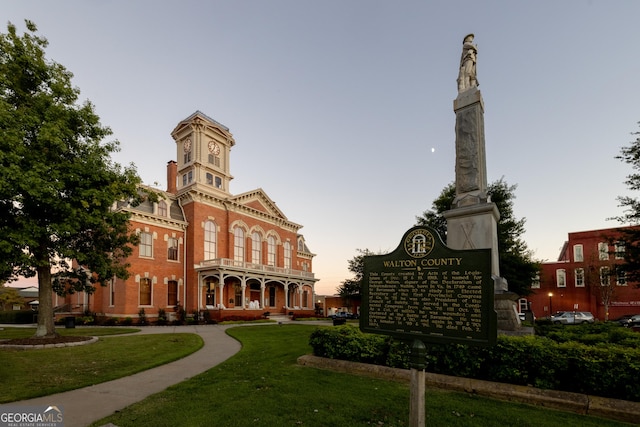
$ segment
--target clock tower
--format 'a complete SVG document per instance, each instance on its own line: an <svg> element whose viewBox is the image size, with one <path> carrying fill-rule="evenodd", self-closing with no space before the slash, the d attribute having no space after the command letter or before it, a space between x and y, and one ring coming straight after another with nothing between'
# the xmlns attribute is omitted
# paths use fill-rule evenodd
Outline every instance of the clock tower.
<svg viewBox="0 0 640 427"><path fill-rule="evenodd" d="M178 124L171 134L177 145L177 188L179 193L192 188L215 194L223 193L229 195L229 184L233 177L230 173L229 157L231 148L236 144L228 128L198 110Z"/></svg>

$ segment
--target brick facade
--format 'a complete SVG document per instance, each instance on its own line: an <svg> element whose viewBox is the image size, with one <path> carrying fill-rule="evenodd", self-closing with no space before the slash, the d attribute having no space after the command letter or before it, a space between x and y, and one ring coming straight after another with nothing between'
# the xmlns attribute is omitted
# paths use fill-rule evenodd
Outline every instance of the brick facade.
<svg viewBox="0 0 640 427"><path fill-rule="evenodd" d="M558 311L590 311L598 320L615 319L623 315L640 313L640 290L638 284L627 282L625 275L617 272L617 266L624 264L624 246L620 242L622 236L618 228L569 233L557 261L543 263L538 283L534 283L532 287L533 294L521 300L520 309L524 309L528 302L536 317L546 317ZM608 313L604 302L609 298Z"/></svg>

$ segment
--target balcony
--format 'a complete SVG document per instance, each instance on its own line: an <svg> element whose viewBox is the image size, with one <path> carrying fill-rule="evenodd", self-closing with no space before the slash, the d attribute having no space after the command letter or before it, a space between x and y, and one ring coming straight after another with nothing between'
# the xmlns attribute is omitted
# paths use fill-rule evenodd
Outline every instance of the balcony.
<svg viewBox="0 0 640 427"><path fill-rule="evenodd" d="M236 271L241 271L245 273L283 276L292 277L296 277L316 281L312 272L272 266L241 261L237 261L225 258L218 258L201 262L196 269L197 271L204 270L211 268L228 269Z"/></svg>

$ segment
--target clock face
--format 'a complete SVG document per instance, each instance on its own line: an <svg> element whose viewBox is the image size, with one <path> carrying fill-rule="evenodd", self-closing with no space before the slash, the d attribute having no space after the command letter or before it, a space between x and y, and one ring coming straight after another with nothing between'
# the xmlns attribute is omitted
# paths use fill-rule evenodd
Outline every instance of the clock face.
<svg viewBox="0 0 640 427"><path fill-rule="evenodd" d="M220 152L220 147L214 141L210 141L208 144L209 151L213 154L217 156Z"/></svg>
<svg viewBox="0 0 640 427"><path fill-rule="evenodd" d="M189 152L191 149L191 141L190 139L186 139L184 143L184 150L185 152Z"/></svg>

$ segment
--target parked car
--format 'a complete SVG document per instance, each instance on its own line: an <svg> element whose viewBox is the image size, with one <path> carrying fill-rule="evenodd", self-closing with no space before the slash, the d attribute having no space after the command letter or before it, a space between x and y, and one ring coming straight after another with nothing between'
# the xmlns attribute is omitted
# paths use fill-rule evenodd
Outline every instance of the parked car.
<svg viewBox="0 0 640 427"><path fill-rule="evenodd" d="M624 315L622 316L611 321L618 323L620 326L629 327L629 322L632 317L634 317L634 315Z"/></svg>
<svg viewBox="0 0 640 427"><path fill-rule="evenodd" d="M564 312L559 315L555 315L551 317L551 321L555 324L577 324L594 323L595 319L592 313L588 312L580 312L576 311L574 312Z"/></svg>
<svg viewBox="0 0 640 427"><path fill-rule="evenodd" d="M625 324L623 324L623 326L628 327L633 327L640 326L640 315L635 315L631 317L630 317L627 323Z"/></svg>

